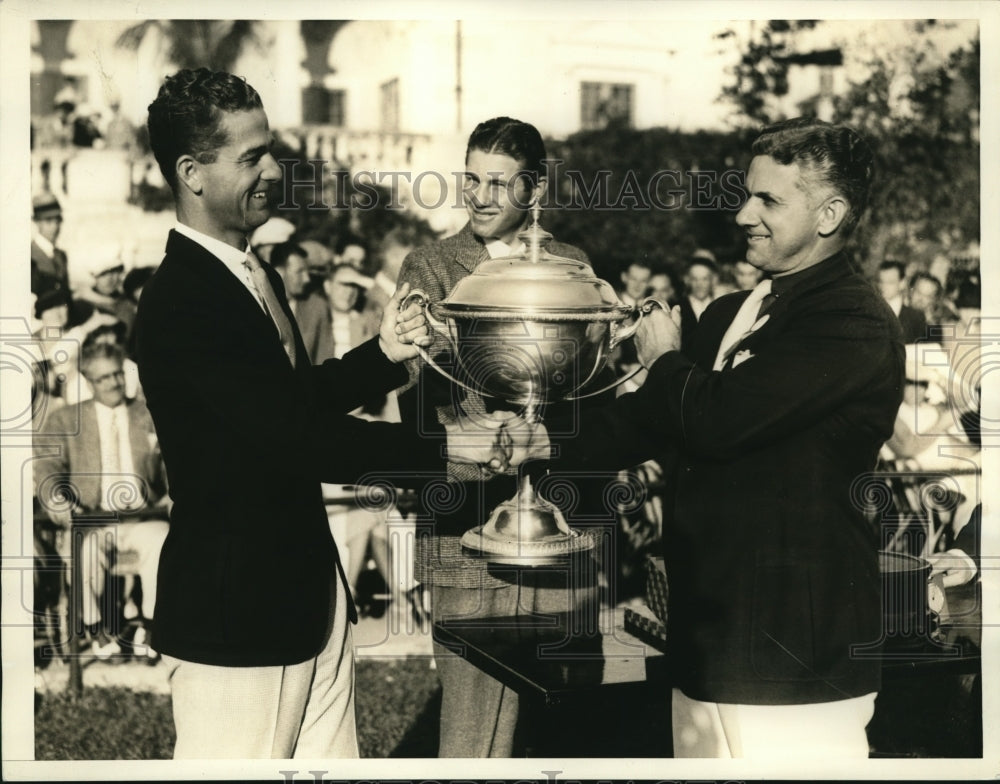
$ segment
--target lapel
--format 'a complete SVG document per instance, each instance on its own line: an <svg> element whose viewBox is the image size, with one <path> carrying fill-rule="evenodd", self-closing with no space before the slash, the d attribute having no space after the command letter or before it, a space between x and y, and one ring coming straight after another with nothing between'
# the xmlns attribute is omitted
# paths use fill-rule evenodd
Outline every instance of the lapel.
<svg viewBox="0 0 1000 784"><path fill-rule="evenodd" d="M79 438L74 440L79 446L72 458L72 476L80 495L81 504L88 509L96 509L99 503L100 489L100 479L102 471L101 458L101 448L96 410L96 403L91 399L80 404L80 431Z"/></svg>
<svg viewBox="0 0 1000 784"><path fill-rule="evenodd" d="M769 339L780 332L789 315L794 314L801 301L803 294L829 286L833 282L853 273L848 257L843 252L839 252L820 263L822 267L789 287L786 291L778 296L767 311L767 320L756 329L749 332L737 345L734 352L747 351L754 353L755 348L765 345ZM740 304L749 296L749 292L740 292L722 299L738 299L729 318L722 325L722 330L713 340L716 352L726 329L735 316ZM732 369L732 359L723 367L723 372Z"/></svg>
<svg viewBox="0 0 1000 784"><path fill-rule="evenodd" d="M716 355L724 335L750 292L741 291L720 297L711 303L697 323L695 335L695 361L705 369L711 370L714 365ZM693 320L694 315L688 304L688 311ZM688 302L686 296L683 302Z"/></svg>
<svg viewBox="0 0 1000 784"><path fill-rule="evenodd" d="M233 274L220 259L196 242L172 229L168 236L166 251L168 258L187 269L204 282L203 291L219 314L222 321L237 324L247 340L260 347L262 358L269 357L276 371L281 367L292 370L273 321L264 311L252 293ZM296 321L288 306L279 275L266 263L262 262L275 293L291 323L296 342L297 370L302 371L310 365Z"/></svg>
<svg viewBox="0 0 1000 784"><path fill-rule="evenodd" d="M490 257L485 245L480 239L473 234L470 223L466 223L463 227L455 236L455 243L452 247L454 252L454 261L469 272L474 272L480 263Z"/></svg>
<svg viewBox="0 0 1000 784"><path fill-rule="evenodd" d="M134 468L137 474L144 479L149 479L149 457L152 450L152 444L150 440L149 430L145 427L139 406L132 400L126 400L126 408L128 421L130 446Z"/></svg>

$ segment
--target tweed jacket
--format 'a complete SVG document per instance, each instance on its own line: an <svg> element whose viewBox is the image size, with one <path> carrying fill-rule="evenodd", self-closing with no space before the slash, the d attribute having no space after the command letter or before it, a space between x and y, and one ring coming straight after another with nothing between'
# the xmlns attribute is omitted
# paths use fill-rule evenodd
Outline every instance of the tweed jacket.
<svg viewBox="0 0 1000 784"><path fill-rule="evenodd" d="M874 468L880 447L890 435L902 396L904 355L900 325L887 305L839 253L776 299L763 324L742 339L733 360L720 371L711 370L722 338L748 292L733 293L713 302L702 316L690 356L668 351L653 364L643 386L587 418L576 436L563 438L557 468L634 465L670 445L678 452L673 504L665 516L664 547L669 586L668 653L674 685L692 698L719 703L792 704L832 701L877 691L881 679L879 658L855 656L851 650L881 640L881 615L877 533L866 521L856 488Z"/></svg>
<svg viewBox="0 0 1000 784"><path fill-rule="evenodd" d="M34 444L36 460L34 465L35 493L43 507L56 503L51 496L54 491L69 491L85 511L99 510L102 475L100 440L95 400L88 400L79 404L61 407L48 416ZM157 436L148 410L141 401L126 400L134 477L121 477L125 481L119 485L123 502L136 492L144 498L146 505L155 505L165 494L165 479Z"/></svg>

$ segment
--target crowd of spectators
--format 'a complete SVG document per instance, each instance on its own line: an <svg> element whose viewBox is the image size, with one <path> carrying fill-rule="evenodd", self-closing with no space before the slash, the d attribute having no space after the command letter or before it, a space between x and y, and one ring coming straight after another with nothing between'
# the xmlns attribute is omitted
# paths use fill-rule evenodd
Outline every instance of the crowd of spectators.
<svg viewBox="0 0 1000 784"><path fill-rule="evenodd" d="M34 198L31 264L34 328L44 352L38 368L36 394L48 401L35 409L51 413L60 406L78 407L99 397L84 365L99 345L112 346L120 357L121 393L128 406L145 410L133 355L132 327L142 288L154 271L154 264L128 267L122 247L107 245L74 249L70 256L58 245L63 211L56 196L45 191ZM975 417L966 397L956 400L956 381L938 367L934 378L913 347L937 344L952 367L977 322L978 268L960 269L945 278L941 265L905 265L889 259L879 266L873 283L899 318L911 350L910 381L893 438L882 451L886 466L942 470L958 467L962 497L948 541L954 541L978 500L978 473L963 470L977 464L978 437L969 424ZM301 230L292 221L274 216L250 237L254 253L276 267L312 362L340 356L373 334L394 287L403 259L423 238L399 226L380 236L362 236L355 223L334 237ZM327 485L329 517L361 609L379 613L379 604L358 587L365 569L376 571L396 606L425 622L427 606L406 560L391 552L390 541L401 541L414 522L393 506L372 512L354 503L356 489ZM699 248L680 265L639 258L622 270L616 283L622 303L636 305L649 295L681 310L683 347L690 347L701 316L714 300L730 292L754 289L762 273L742 259L719 262L711 251ZM661 490L662 469L652 462L635 470L654 500L622 520L619 572L620 593L627 597L629 575L639 577L645 555L654 553L662 522L655 496ZM152 620L148 597L154 593L140 574L136 590L124 596L116 609L102 603L104 611L128 612L131 617L96 621L88 609L89 641L95 652L114 651L113 637L122 628L138 629L140 642ZM40 552L53 553L58 529L65 529L66 519L54 521L45 499L36 499L36 544ZM627 340L614 355L617 376L635 373L620 389L624 392L641 386L644 375ZM399 413L394 395L367 403L355 413L370 418L398 421ZM114 557L90 542L91 562L114 563ZM961 458L945 454L944 443L963 446ZM104 574L99 570L88 578L88 592ZM83 284L70 286L70 269Z"/></svg>
<svg viewBox="0 0 1000 784"><path fill-rule="evenodd" d="M979 390L978 350L980 291L978 259L950 259L942 254L932 263L903 263L889 258L879 264L871 282L899 319L907 349L907 382L892 438L883 447L881 468L890 473L905 474L909 482L906 512L919 519L926 511L926 493L921 495L920 482L944 481L947 509L945 529L912 540L922 542L911 554L926 557L945 570L950 562L963 581L973 579L977 569L955 545L956 541L978 554L977 538L965 526L978 518L981 491L981 462L978 426ZM762 280L762 273L743 259L719 264L711 250L697 249L682 265L636 260L620 273L619 297L623 303L634 306L650 295L671 306L679 306L682 318L682 348L691 347L701 316L714 300L730 292L751 290ZM658 517L659 504L647 504L621 523L619 555L649 552L663 522ZM645 373L636 364L634 351L626 341L614 355L618 377L637 371L622 387L622 392L640 387ZM639 468L635 474L647 486L658 490L662 470L653 462ZM620 563L624 580L637 571L633 564Z"/></svg>

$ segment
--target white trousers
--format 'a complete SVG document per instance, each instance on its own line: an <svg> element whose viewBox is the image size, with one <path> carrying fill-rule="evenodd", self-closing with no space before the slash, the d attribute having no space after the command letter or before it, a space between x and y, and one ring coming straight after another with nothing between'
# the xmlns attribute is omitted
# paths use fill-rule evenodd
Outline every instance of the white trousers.
<svg viewBox="0 0 1000 784"><path fill-rule="evenodd" d="M138 575L142 582L142 615L149 620L153 620L157 586L156 579L160 552L169 530L169 524L165 521L150 520L141 522L125 522L88 532L83 536L81 552L81 571L83 591L82 615L85 625L97 624L101 619L99 599L103 592L109 557L114 552L134 551L137 561L129 571Z"/></svg>
<svg viewBox="0 0 1000 784"><path fill-rule="evenodd" d="M853 759L868 757L869 749L865 728L873 716L876 693L838 701L798 705L751 705L712 703L691 699L677 689L672 689L672 711L674 758L737 758L767 760L798 758L820 759L824 758Z"/></svg>
<svg viewBox="0 0 1000 784"><path fill-rule="evenodd" d="M292 759L357 758L359 754L355 719L353 646L344 585L338 579L332 629L325 648L315 657L296 665L264 667L232 667L205 665L162 656L169 668L176 739L174 759Z"/></svg>

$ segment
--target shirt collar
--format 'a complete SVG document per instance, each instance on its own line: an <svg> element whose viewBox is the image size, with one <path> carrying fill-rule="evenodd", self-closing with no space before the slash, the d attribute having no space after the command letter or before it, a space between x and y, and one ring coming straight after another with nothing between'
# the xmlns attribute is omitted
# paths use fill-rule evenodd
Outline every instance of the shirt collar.
<svg viewBox="0 0 1000 784"><path fill-rule="evenodd" d="M33 239L36 244L48 257L53 257L55 253L55 245L36 231L33 234Z"/></svg>
<svg viewBox="0 0 1000 784"><path fill-rule="evenodd" d="M499 239L495 239L485 243L485 247L491 259L507 257L523 253L525 249L524 243L518 240L516 245L512 246Z"/></svg>
<svg viewBox="0 0 1000 784"><path fill-rule="evenodd" d="M771 293L778 297L783 296L793 288L798 288L804 285L808 286L812 283L829 275L834 268L846 262L846 257L842 252L838 252L822 261L803 270L791 274L773 278Z"/></svg>
<svg viewBox="0 0 1000 784"><path fill-rule="evenodd" d="M185 224L177 222L174 227L176 231L200 245L206 250L218 258L237 276L243 276L243 265L246 259L250 244L242 251L192 228Z"/></svg>
<svg viewBox="0 0 1000 784"><path fill-rule="evenodd" d="M124 401L117 406L112 408L94 399L95 410L99 417L109 417L115 415L119 416L124 412L126 405Z"/></svg>

